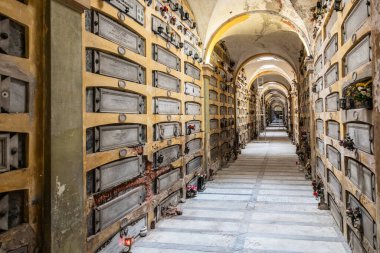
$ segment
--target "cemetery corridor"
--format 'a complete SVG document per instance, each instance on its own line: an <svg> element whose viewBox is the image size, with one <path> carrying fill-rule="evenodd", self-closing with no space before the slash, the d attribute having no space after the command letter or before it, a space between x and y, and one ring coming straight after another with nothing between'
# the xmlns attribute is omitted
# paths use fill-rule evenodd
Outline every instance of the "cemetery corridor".
<svg viewBox="0 0 380 253"><path fill-rule="evenodd" d="M192 199L188 199L183 206L183 215L160 221L147 237L138 240L132 250L133 253L185 253L208 252L226 253L235 252L255 252L278 253L293 252L316 253L338 253L351 252L333 219L329 211L318 210L317 205L318 201L312 196L312 190L311 181L305 180L304 175L296 166L297 157L295 153L295 147L290 141L283 127L277 126L271 126L267 128L265 139L263 132L259 141L249 143L237 160L218 172L213 181L207 183L207 189Z"/></svg>

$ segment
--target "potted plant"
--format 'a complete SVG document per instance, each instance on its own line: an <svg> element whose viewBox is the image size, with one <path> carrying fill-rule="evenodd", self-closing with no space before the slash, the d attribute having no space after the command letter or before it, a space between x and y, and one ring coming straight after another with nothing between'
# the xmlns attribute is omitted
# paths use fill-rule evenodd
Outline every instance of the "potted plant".
<svg viewBox="0 0 380 253"><path fill-rule="evenodd" d="M186 191L187 189L186 193L186 197L189 198L194 198L196 196L197 192L197 186L195 185L188 185Z"/></svg>
<svg viewBox="0 0 380 253"><path fill-rule="evenodd" d="M353 139L348 135L350 134L346 134L346 137L342 140L340 140L339 145L342 146L347 149L351 151L353 151L355 149L355 145Z"/></svg>
<svg viewBox="0 0 380 253"><path fill-rule="evenodd" d="M373 105L372 104L372 80L368 80L370 81L364 82L360 81L347 87L345 91L346 99L348 103L348 109L361 108L372 109Z"/></svg>

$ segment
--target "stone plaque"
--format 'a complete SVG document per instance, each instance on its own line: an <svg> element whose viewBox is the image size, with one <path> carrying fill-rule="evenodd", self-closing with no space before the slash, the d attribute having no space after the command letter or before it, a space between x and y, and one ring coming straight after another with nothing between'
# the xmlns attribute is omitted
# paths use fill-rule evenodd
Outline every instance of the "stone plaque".
<svg viewBox="0 0 380 253"><path fill-rule="evenodd" d="M316 125L317 133L322 134L324 134L324 124L323 120L319 119L316 121Z"/></svg>
<svg viewBox="0 0 380 253"><path fill-rule="evenodd" d="M185 114L188 115L201 115L201 105L197 103L193 102L186 102L185 105Z"/></svg>
<svg viewBox="0 0 380 253"><path fill-rule="evenodd" d="M26 134L10 133L0 133L0 173L5 172L12 170L24 168L26 167L26 159L27 155L26 150Z"/></svg>
<svg viewBox="0 0 380 253"><path fill-rule="evenodd" d="M160 140L169 139L177 137L181 135L181 130L180 123L178 122L168 122L166 123L159 123L154 125L154 134L156 142L158 140Z"/></svg>
<svg viewBox="0 0 380 253"><path fill-rule="evenodd" d="M132 124L128 125L102 126L91 128L86 130L86 145L87 153L100 152L119 148L128 147L132 147L142 145L145 143L145 133L146 129L145 126L137 124Z"/></svg>
<svg viewBox="0 0 380 253"><path fill-rule="evenodd" d="M347 176L362 192L364 194L370 199L373 201L375 200L375 174L361 163L351 158L348 158L347 163L347 173L346 171Z"/></svg>
<svg viewBox="0 0 380 253"><path fill-rule="evenodd" d="M97 232L102 230L116 222L122 218L128 213L139 207L145 200L146 192L145 188L143 186L139 186L131 189L110 201L95 208L95 231Z"/></svg>
<svg viewBox="0 0 380 253"><path fill-rule="evenodd" d="M225 103L227 102L227 98L226 95L222 94L220 94L220 102Z"/></svg>
<svg viewBox="0 0 380 253"><path fill-rule="evenodd" d="M101 52L95 50L87 49L86 52L86 70L89 72L121 79L137 83L144 84L145 82L145 70L141 66L137 64L120 58L112 55Z"/></svg>
<svg viewBox="0 0 380 253"><path fill-rule="evenodd" d="M323 43L321 33L317 36L316 40L315 49L315 54L319 54L318 53L320 50L322 46L322 41Z"/></svg>
<svg viewBox="0 0 380 253"><path fill-rule="evenodd" d="M171 28L169 24L154 16L152 16L152 31L162 37L163 39L172 44L177 48L179 48L179 45L181 41L180 35L179 35Z"/></svg>
<svg viewBox="0 0 380 253"><path fill-rule="evenodd" d="M368 19L370 17L371 13L370 1L368 0L360 0L355 6L351 12L343 23L343 28L344 40L345 42L349 40L359 29Z"/></svg>
<svg viewBox="0 0 380 253"><path fill-rule="evenodd" d="M314 67L314 72L315 70L316 75L318 75L322 74L323 62L322 55L318 57Z"/></svg>
<svg viewBox="0 0 380 253"><path fill-rule="evenodd" d="M339 110L339 93L336 92L331 94L326 97L326 111L329 112L334 112Z"/></svg>
<svg viewBox="0 0 380 253"><path fill-rule="evenodd" d="M5 192L0 194L0 230L3 232L15 227L26 221L24 216L25 216L24 212L27 205L25 197L27 193L21 190L17 191Z"/></svg>
<svg viewBox="0 0 380 253"><path fill-rule="evenodd" d="M216 148L211 149L210 154L210 158L212 162L214 162L218 160L219 158L219 147L214 147Z"/></svg>
<svg viewBox="0 0 380 253"><path fill-rule="evenodd" d="M185 62L185 74L197 80L200 80L200 75L201 71L197 67L192 64L188 62Z"/></svg>
<svg viewBox="0 0 380 253"><path fill-rule="evenodd" d="M227 108L225 106L221 106L220 109L220 115L225 115L223 116L227 115Z"/></svg>
<svg viewBox="0 0 380 253"><path fill-rule="evenodd" d="M326 148L326 154L329 161L336 169L341 170L341 156L339 151L332 146L331 145L327 145Z"/></svg>
<svg viewBox="0 0 380 253"><path fill-rule="evenodd" d="M154 167L157 168L166 166L170 164L180 158L181 154L181 146L179 145L173 145L159 150L153 154L154 160Z"/></svg>
<svg viewBox="0 0 380 253"><path fill-rule="evenodd" d="M209 100L216 101L218 100L218 93L216 91L210 90L209 91Z"/></svg>
<svg viewBox="0 0 380 253"><path fill-rule="evenodd" d="M316 100L315 105L315 112L318 113L324 112L323 111L323 98L319 98L321 99Z"/></svg>
<svg viewBox="0 0 380 253"><path fill-rule="evenodd" d="M0 41L0 53L20 57L26 57L26 28L12 20L7 17L0 15L0 32L1 36Z"/></svg>
<svg viewBox="0 0 380 253"><path fill-rule="evenodd" d="M340 133L340 126L338 122L334 121L328 121L327 124L327 136L332 137L330 138L338 139L339 141Z"/></svg>
<svg viewBox="0 0 380 253"><path fill-rule="evenodd" d="M217 79L215 77L211 76L210 79L210 83L209 84L214 87L217 87Z"/></svg>
<svg viewBox="0 0 380 253"><path fill-rule="evenodd" d="M218 106L210 104L209 107L209 114L212 115L218 115Z"/></svg>
<svg viewBox="0 0 380 253"><path fill-rule="evenodd" d="M332 29L337 20L338 16L336 11L333 11L329 19L327 25L326 23L325 29L326 33L330 33L330 32Z"/></svg>
<svg viewBox="0 0 380 253"><path fill-rule="evenodd" d="M91 32L98 35L103 38L113 42L140 55L145 55L145 40L141 36L130 30L124 26L113 20L97 12L92 10L93 11L86 11L86 29Z"/></svg>
<svg viewBox="0 0 380 253"><path fill-rule="evenodd" d="M202 165L203 157L201 156L199 156L195 158L190 161L186 164L186 173L187 175L192 173L203 166Z"/></svg>
<svg viewBox="0 0 380 253"><path fill-rule="evenodd" d="M229 144L230 143L226 142L224 143L223 143L221 147L222 155L227 155L225 154L229 153L230 149L229 148ZM224 140L223 137L222 139Z"/></svg>
<svg viewBox="0 0 380 253"><path fill-rule="evenodd" d="M99 248L94 252L97 253L103 253L120 252L124 252L127 248L122 242L124 238L129 237L138 238L140 235L140 231L148 226L147 216L145 216L128 225L122 229L118 232Z"/></svg>
<svg viewBox="0 0 380 253"><path fill-rule="evenodd" d="M325 77L325 88L329 87L330 86L335 83L335 82L339 80L338 64L335 64L326 72Z"/></svg>
<svg viewBox="0 0 380 253"><path fill-rule="evenodd" d="M8 76L4 76L0 75L0 105L1 113L28 113L29 94L28 87L28 83L18 79L13 78ZM0 42L1 44L1 39Z"/></svg>
<svg viewBox="0 0 380 253"><path fill-rule="evenodd" d="M180 110L180 101L174 100L175 99L159 98L154 98L154 108L153 110L155 114L162 114L166 115L169 114L174 115L178 115L181 113Z"/></svg>
<svg viewBox="0 0 380 253"><path fill-rule="evenodd" d="M349 135L353 140L356 148L357 148L371 154L372 153L373 139L372 126L368 124L358 123L347 123L347 132Z"/></svg>
<svg viewBox="0 0 380 253"><path fill-rule="evenodd" d="M228 115L234 115L234 108L233 107L229 107L228 110Z"/></svg>
<svg viewBox="0 0 380 253"><path fill-rule="evenodd" d="M352 49L347 54L344 61L345 63L345 72L346 74L350 73L358 68L363 65L371 61L371 56L372 52L371 47L370 35L368 35L361 41Z"/></svg>
<svg viewBox="0 0 380 253"><path fill-rule="evenodd" d="M335 198L341 200L342 198L342 188L341 184L332 171L328 170L328 182L333 194L334 194Z"/></svg>
<svg viewBox="0 0 380 253"><path fill-rule="evenodd" d="M226 140L228 137L228 132L229 131L225 130L221 132L220 136L221 140Z"/></svg>
<svg viewBox="0 0 380 253"><path fill-rule="evenodd" d="M323 78L322 77L317 80L315 86L316 84L316 91L318 92L322 90L323 88Z"/></svg>
<svg viewBox="0 0 380 253"><path fill-rule="evenodd" d="M218 68L219 74L222 78L226 78L227 75L226 74L225 70L221 68Z"/></svg>
<svg viewBox="0 0 380 253"><path fill-rule="evenodd" d="M145 13L144 6L137 1L138 0L104 0L107 2L111 5L118 9L120 11L126 14L137 22L142 25L144 25L145 17Z"/></svg>
<svg viewBox="0 0 380 253"><path fill-rule="evenodd" d="M324 52L324 59L325 65L328 61L332 60L331 59L337 51L338 49L338 36L336 33L330 40L327 45Z"/></svg>
<svg viewBox="0 0 380 253"><path fill-rule="evenodd" d="M328 201L329 205L332 215L340 230L343 231L343 218L341 214L340 210L333 197L329 194L328 195Z"/></svg>
<svg viewBox="0 0 380 253"><path fill-rule="evenodd" d="M180 191L178 191L172 194L161 202L158 206L157 209L157 215L156 220L158 221L161 219L162 213L165 210L170 206L177 206L180 201L181 197Z"/></svg>
<svg viewBox="0 0 380 253"><path fill-rule="evenodd" d="M138 94L115 90L103 88L91 88L87 90L87 95L86 104L87 112L93 112L116 113L120 113L141 114L145 113L145 97Z"/></svg>
<svg viewBox="0 0 380 253"><path fill-rule="evenodd" d="M186 155L191 155L202 149L202 140L201 138L197 138L197 139L190 140L190 141L186 143L186 151L187 151Z"/></svg>
<svg viewBox="0 0 380 253"><path fill-rule="evenodd" d="M87 181L88 186L93 186L93 190L89 193L94 193L102 191L108 188L116 186L122 183L137 177L143 174L145 170L145 162L142 156L137 156L129 158L114 162L104 165L89 172L87 178L91 180Z"/></svg>
<svg viewBox="0 0 380 253"><path fill-rule="evenodd" d="M348 233L349 237L348 239L350 247L352 251L352 252L359 253L367 253L367 252L363 247L360 240L356 234L348 227Z"/></svg>
<svg viewBox="0 0 380 253"><path fill-rule="evenodd" d="M322 177L325 177L325 167L323 162L321 158L319 157L317 157L317 159L316 163L317 163L316 167L317 173L320 173L318 174Z"/></svg>
<svg viewBox="0 0 380 253"><path fill-rule="evenodd" d="M158 62L172 69L179 71L181 70L181 60L176 55L169 51L165 49L158 45L154 44L153 47L153 59Z"/></svg>
<svg viewBox="0 0 380 253"><path fill-rule="evenodd" d="M168 74L161 72L157 71L153 71L153 81L154 87L156 87L172 91L176 92L180 92L181 81L177 78Z"/></svg>
<svg viewBox="0 0 380 253"><path fill-rule="evenodd" d="M186 134L188 135L201 132L201 121L195 120L191 120L193 121L189 121L185 123L186 130Z"/></svg>
<svg viewBox="0 0 380 253"><path fill-rule="evenodd" d="M377 238L376 237L376 228L377 230L376 224L374 220L368 212L352 194L348 193L348 206L346 207L352 207L350 208L354 209L358 207L361 213L361 219L362 235L370 244L374 249L375 247Z"/></svg>
<svg viewBox="0 0 380 253"><path fill-rule="evenodd" d="M221 120L220 118L220 128L224 128L228 126L227 121L227 119L226 118L222 118ZM223 113L222 115L224 115Z"/></svg>
<svg viewBox="0 0 380 253"><path fill-rule="evenodd" d="M317 138L317 144L318 150L322 156L323 154L324 156L324 142L319 138Z"/></svg>
<svg viewBox="0 0 380 253"><path fill-rule="evenodd" d="M197 97L201 97L201 87L197 85L192 83L186 82L185 85L185 94Z"/></svg>
<svg viewBox="0 0 380 253"><path fill-rule="evenodd" d="M215 134L211 134L210 137L210 147L214 147L214 146L218 145L219 141L219 134L217 133L213 133Z"/></svg>
<svg viewBox="0 0 380 253"><path fill-rule="evenodd" d="M184 51L185 55L193 57L194 60L199 60L201 56L201 55L195 47L188 42L186 40L184 43Z"/></svg>
<svg viewBox="0 0 380 253"><path fill-rule="evenodd" d="M219 123L217 119L211 119L210 122L210 130L213 130L218 128L219 127Z"/></svg>
<svg viewBox="0 0 380 253"><path fill-rule="evenodd" d="M231 105L233 105L233 97L229 96L228 99L228 103Z"/></svg>
<svg viewBox="0 0 380 253"><path fill-rule="evenodd" d="M156 194L158 194L163 191L169 188L175 184L180 178L181 180L181 169L179 168L176 169L171 171L160 176L156 179Z"/></svg>

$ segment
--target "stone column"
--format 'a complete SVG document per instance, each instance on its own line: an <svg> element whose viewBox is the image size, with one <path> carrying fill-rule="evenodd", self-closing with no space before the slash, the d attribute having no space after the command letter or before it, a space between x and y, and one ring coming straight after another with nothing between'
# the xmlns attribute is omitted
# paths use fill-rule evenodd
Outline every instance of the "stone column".
<svg viewBox="0 0 380 253"><path fill-rule="evenodd" d="M84 143L82 122L83 118L82 89L82 16L84 8L89 6L89 0L45 0L45 14L44 19L46 30L44 41L45 54L44 71L45 75L44 128L45 137L44 141L45 181L45 201L43 213L44 226L44 252L85 252L86 234L86 220L84 216L85 204L84 196L85 188L83 164Z"/></svg>
<svg viewBox="0 0 380 253"><path fill-rule="evenodd" d="M374 106L373 110L374 134L374 152L376 168L376 183L377 217L376 221L377 225L377 235L378 245L380 245L380 193L380 1L371 1L372 13L372 22L371 26L372 40L372 46L373 54L372 52L373 70L373 86Z"/></svg>

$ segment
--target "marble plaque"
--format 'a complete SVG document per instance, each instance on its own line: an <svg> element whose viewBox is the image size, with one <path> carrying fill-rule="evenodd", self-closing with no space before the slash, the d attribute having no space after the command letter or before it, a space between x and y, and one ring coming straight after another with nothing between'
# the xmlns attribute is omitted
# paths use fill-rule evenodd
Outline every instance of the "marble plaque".
<svg viewBox="0 0 380 253"><path fill-rule="evenodd" d="M110 201L95 208L95 231L100 231L111 225L119 220L127 214L137 208L143 203L145 199L146 191L143 186L139 186L129 190L123 194L115 198Z"/></svg>
<svg viewBox="0 0 380 253"><path fill-rule="evenodd" d="M369 0L360 0L355 6L351 12L343 23L343 28L344 40L345 42L351 39L352 37L369 18L371 14L371 8L369 2Z"/></svg>
<svg viewBox="0 0 380 253"><path fill-rule="evenodd" d="M18 79L13 78L8 76L4 76L0 75L0 105L1 113L27 113L28 111L29 94L28 87L28 83Z"/></svg>
<svg viewBox="0 0 380 253"><path fill-rule="evenodd" d="M185 94L197 97L201 97L201 87L197 85L192 83L186 82L185 85Z"/></svg>
<svg viewBox="0 0 380 253"><path fill-rule="evenodd" d="M326 111L329 112L334 112L339 110L339 93L336 92L331 94L326 97Z"/></svg>
<svg viewBox="0 0 380 253"><path fill-rule="evenodd" d="M181 172L180 168L178 168L176 169L171 171L160 176L156 179L156 194L158 194L174 185L181 177Z"/></svg>
<svg viewBox="0 0 380 253"><path fill-rule="evenodd" d="M164 21L163 21L155 16L152 16L152 30L154 34L158 34L161 37L166 41L172 44L177 48L179 48L179 45L181 41L180 35L171 28L169 24Z"/></svg>
<svg viewBox="0 0 380 253"><path fill-rule="evenodd" d="M181 81L177 78L168 74L161 72L157 71L153 71L153 83L154 87L160 88L176 92L180 92Z"/></svg>
<svg viewBox="0 0 380 253"><path fill-rule="evenodd" d="M317 157L316 166L317 171L321 177L325 177L325 166L321 158L319 157Z"/></svg>
<svg viewBox="0 0 380 253"><path fill-rule="evenodd" d="M220 94L220 102L225 103L227 102L227 98L226 95L222 94Z"/></svg>
<svg viewBox="0 0 380 253"><path fill-rule="evenodd" d="M325 77L325 88L326 88L332 85L337 81L339 80L338 64L335 64L326 72Z"/></svg>
<svg viewBox="0 0 380 253"><path fill-rule="evenodd" d="M159 150L153 154L154 160L154 167L157 168L166 166L177 160L181 155L181 146L179 145L173 145Z"/></svg>
<svg viewBox="0 0 380 253"><path fill-rule="evenodd" d="M193 102L185 102L185 114L188 115L201 115L202 111L201 113L201 105L197 103Z"/></svg>
<svg viewBox="0 0 380 253"><path fill-rule="evenodd" d="M199 156L195 158L190 161L186 164L186 173L187 175L190 174L203 166L202 165L203 157L201 156Z"/></svg>
<svg viewBox="0 0 380 253"><path fill-rule="evenodd" d="M94 50L86 49L86 67L87 71L102 75L125 80L137 83L144 84L145 82L145 70L139 65L135 63L120 58L115 56Z"/></svg>
<svg viewBox="0 0 380 253"><path fill-rule="evenodd" d="M185 74L197 80L200 80L200 75L201 71L197 67L192 64L188 62L185 62Z"/></svg>
<svg viewBox="0 0 380 253"><path fill-rule="evenodd" d="M86 104L87 112L117 113L140 114L145 113L145 97L138 94L115 90L103 88L94 88L87 90L87 99Z"/></svg>
<svg viewBox="0 0 380 253"><path fill-rule="evenodd" d="M144 132L146 128L141 125L135 124L129 125L104 126L98 127L99 131L99 151L105 151L125 147L131 147L145 144L144 138L145 134Z"/></svg>
<svg viewBox="0 0 380 253"><path fill-rule="evenodd" d="M341 156L339 151L332 146L330 145L326 145L326 151L329 162L337 169L340 170L341 168Z"/></svg>
<svg viewBox="0 0 380 253"><path fill-rule="evenodd" d="M189 121L185 123L186 131L187 129L186 134L192 134L201 132L201 123L202 125L201 121L195 120L192 121Z"/></svg>
<svg viewBox="0 0 380 253"><path fill-rule="evenodd" d="M328 201L331 212L334 219L340 230L343 231L343 218L341 214L340 210L338 206L335 202L335 201L331 195L328 195Z"/></svg>
<svg viewBox="0 0 380 253"><path fill-rule="evenodd" d="M347 163L347 176L352 182L354 184L370 199L373 201L375 200L375 174L369 170L369 169L359 162L351 158L348 158Z"/></svg>
<svg viewBox="0 0 380 253"><path fill-rule="evenodd" d="M0 41L0 53L18 57L26 57L26 50L27 32L25 27L4 16L0 14L0 34L2 35Z"/></svg>
<svg viewBox="0 0 380 253"><path fill-rule="evenodd" d="M218 106L214 105L209 105L209 114L212 115L218 115Z"/></svg>
<svg viewBox="0 0 380 253"><path fill-rule="evenodd" d="M217 119L211 119L210 122L210 130L213 130L218 128L219 127L219 123Z"/></svg>
<svg viewBox="0 0 380 253"><path fill-rule="evenodd" d="M337 51L338 49L338 37L336 33L330 40L327 45L324 52L324 59L325 65L328 61L332 60L331 59Z"/></svg>
<svg viewBox="0 0 380 253"><path fill-rule="evenodd" d="M154 98L154 113L157 114L162 114L166 115L169 114L174 115L178 115L181 113L180 110L180 101L174 100L175 99L158 98Z"/></svg>
<svg viewBox="0 0 380 253"><path fill-rule="evenodd" d="M324 149L325 151L324 146L324 142L319 138L317 138L317 144L318 150L321 155L324 155Z"/></svg>
<svg viewBox="0 0 380 253"><path fill-rule="evenodd" d="M323 61L322 56L319 56L317 59L316 64L315 62L314 70L317 76L318 75L323 74L321 73L323 66Z"/></svg>
<svg viewBox="0 0 380 253"><path fill-rule="evenodd" d="M227 108L225 106L221 106L220 109L220 115L224 115L223 116L227 115Z"/></svg>
<svg viewBox="0 0 380 253"><path fill-rule="evenodd" d="M91 19L85 22L91 22L91 31L96 34L103 38L113 42L140 55L145 55L145 40L140 36L126 27L111 19L95 11L91 11L92 15L86 15L86 19Z"/></svg>
<svg viewBox="0 0 380 253"><path fill-rule="evenodd" d="M318 133L323 135L324 133L324 124L323 120L319 119L316 121L316 125L317 133Z"/></svg>
<svg viewBox="0 0 380 253"><path fill-rule="evenodd" d="M218 93L216 91L210 90L209 91L209 100L216 101L218 101Z"/></svg>
<svg viewBox="0 0 380 253"><path fill-rule="evenodd" d="M335 199L337 199L341 200L342 198L342 188L341 184L332 171L328 170L328 182L333 193L335 197Z"/></svg>
<svg viewBox="0 0 380 253"><path fill-rule="evenodd" d="M371 61L371 53L372 55L371 46L370 35L368 35L361 41L352 49L347 54L344 61L345 63L346 74L351 72L355 70L361 66Z"/></svg>
<svg viewBox="0 0 380 253"><path fill-rule="evenodd" d="M219 141L219 134L217 133L213 134L211 134L210 137L210 147L214 147L214 146L218 145Z"/></svg>
<svg viewBox="0 0 380 253"><path fill-rule="evenodd" d="M144 25L145 18L145 14L144 5L140 4L138 0L104 0L107 2L111 5L118 9L120 11L126 14L137 22L142 25Z"/></svg>
<svg viewBox="0 0 380 253"><path fill-rule="evenodd" d="M219 158L219 147L217 147L213 148L210 152L210 158L212 162L214 162L218 160Z"/></svg>
<svg viewBox="0 0 380 253"><path fill-rule="evenodd" d="M321 98L317 100L316 99L315 106L315 111L316 113L320 113L323 112L323 99Z"/></svg>
<svg viewBox="0 0 380 253"><path fill-rule="evenodd" d="M156 219L158 222L161 218L162 212L169 206L177 206L180 201L181 197L180 191L178 191L172 194L161 202L158 206L157 211L157 215Z"/></svg>
<svg viewBox="0 0 380 253"><path fill-rule="evenodd" d="M180 58L176 56L176 55L160 46L156 45L153 45L153 59L158 62L170 68L175 70L180 71L181 67L181 62Z"/></svg>
<svg viewBox="0 0 380 253"><path fill-rule="evenodd" d="M346 128L347 126L347 132L352 139L353 139L355 146L356 147L361 150L368 153L372 153L373 137L372 129L371 125L367 124L357 123L347 123Z"/></svg>
<svg viewBox="0 0 380 253"><path fill-rule="evenodd" d="M97 192L102 191L106 189L111 187L116 186L122 183L137 177L143 174L145 170L145 165L144 160L142 156L136 156L107 164L95 169L94 172L95 175L93 185L94 183L94 193Z"/></svg>
<svg viewBox="0 0 380 253"><path fill-rule="evenodd" d="M328 121L327 124L327 136L332 137L330 138L338 139L339 141L340 126L338 122L332 121Z"/></svg>
<svg viewBox="0 0 380 253"><path fill-rule="evenodd" d="M191 155L202 149L202 140L201 138L197 138L197 139L190 140L190 141L186 143L186 148L188 149L188 153L185 155Z"/></svg>
<svg viewBox="0 0 380 253"><path fill-rule="evenodd" d="M169 122L165 123L159 123L154 125L154 133L155 141L161 140L174 138L180 136L181 134L181 130L180 123L178 122Z"/></svg>
<svg viewBox="0 0 380 253"><path fill-rule="evenodd" d="M217 87L217 79L215 77L211 76L210 79L210 83L209 84L214 87Z"/></svg>

